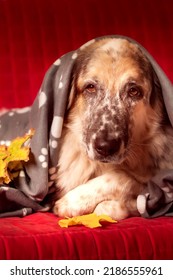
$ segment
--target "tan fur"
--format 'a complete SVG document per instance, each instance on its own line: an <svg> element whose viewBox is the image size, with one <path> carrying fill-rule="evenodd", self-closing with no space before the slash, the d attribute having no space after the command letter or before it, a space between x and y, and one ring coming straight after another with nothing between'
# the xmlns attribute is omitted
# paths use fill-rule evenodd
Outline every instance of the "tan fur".
<svg viewBox="0 0 173 280"><path fill-rule="evenodd" d="M161 169L173 167L172 152L165 156L165 149L173 145L173 133L168 121L163 130L162 124L164 116L164 109L159 92L155 92L151 66L149 62L137 46L124 39L103 39L82 49L74 69L74 78L69 99L68 111L63 129L63 133L60 145L59 166L57 177L58 199L55 204L54 211L58 216L72 216L95 212L99 214L107 214L116 219L121 219L138 214L136 206L136 198L146 186L147 181ZM95 149L97 141L106 137L120 140L120 146L115 153L103 155ZM134 83L136 89L140 88L142 93L139 97L129 97L127 88L130 87L130 83ZM154 105L149 101L154 91ZM88 89L87 83L94 85Z"/></svg>

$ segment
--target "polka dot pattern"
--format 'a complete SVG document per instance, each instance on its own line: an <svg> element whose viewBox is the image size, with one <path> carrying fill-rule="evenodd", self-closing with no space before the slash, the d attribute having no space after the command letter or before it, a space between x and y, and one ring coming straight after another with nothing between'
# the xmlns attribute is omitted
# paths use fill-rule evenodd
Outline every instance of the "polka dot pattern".
<svg viewBox="0 0 173 280"><path fill-rule="evenodd" d="M19 190L24 190L26 195L25 200L27 197L33 201L42 201L47 193L47 188L51 192L53 187L56 185L59 141L61 137L63 122L68 98L69 86L72 76L72 71L75 61L78 57L79 53L87 47L95 42L95 39L94 39L81 46L79 50L68 53L60 58L58 58L48 70L42 83L41 88L32 106L23 108L18 108L0 113L0 145L10 145L10 139L14 139L18 136L25 135L30 128L35 129L35 133L32 139L25 143L25 145L30 145L31 151L31 156L29 161L19 173L19 177L14 180L14 186ZM142 214L144 213L147 206L147 201L148 197L145 195L139 195L137 201L138 210ZM173 192L167 186L162 190L166 199L170 201L173 200ZM9 191L13 188L6 188L4 190ZM22 215L26 214L25 207Z"/></svg>
<svg viewBox="0 0 173 280"><path fill-rule="evenodd" d="M72 59L75 60L78 56L77 52L76 51L74 54L73 52Z"/></svg>
<svg viewBox="0 0 173 280"><path fill-rule="evenodd" d="M25 178L25 173L22 169L19 174L20 177Z"/></svg>
<svg viewBox="0 0 173 280"><path fill-rule="evenodd" d="M48 158L47 160L48 153L48 149L44 147L42 148L41 149L41 153L38 157L38 159L41 164L42 168L47 168L48 166L48 161L47 163Z"/></svg>
<svg viewBox="0 0 173 280"><path fill-rule="evenodd" d="M54 62L54 65L59 66L61 63L61 59L60 58L58 59Z"/></svg>
<svg viewBox="0 0 173 280"><path fill-rule="evenodd" d="M26 147L30 147L31 141L31 139L28 139L23 145Z"/></svg>
<svg viewBox="0 0 173 280"><path fill-rule="evenodd" d="M57 59L49 69L45 76L38 94L35 101L31 107L18 108L8 111L3 114L13 129L9 129L6 132L6 128L0 118L0 133L2 136L0 144L10 145L9 139L13 139L19 135L24 135L29 129L33 128L36 131L33 137L25 142L24 145L31 148L33 162L26 165L25 170L21 170L19 174L20 183L27 183L27 178L30 178L31 181L28 189L30 190L29 197L39 201L41 200L40 195L42 188L47 184L49 188L53 187L57 177L58 151L63 125L63 117L65 113L66 105L68 98L68 94L67 94L69 79L71 79L71 73L74 63L78 56L78 51L74 51ZM85 47L94 41L91 41L81 47L81 51ZM9 137L8 132L14 130L14 134ZM32 187L33 189L33 196L32 193ZM37 191L39 195L37 196Z"/></svg>
<svg viewBox="0 0 173 280"><path fill-rule="evenodd" d="M51 148L56 149L58 146L58 141L56 140L50 140L49 145Z"/></svg>
<svg viewBox="0 0 173 280"><path fill-rule="evenodd" d="M19 136L25 135L30 129L34 129L35 133L33 137L25 142L23 146L30 147L31 151L29 160L24 167L24 169L19 172L19 176L16 179L16 187L20 190L24 190L25 194L31 199L40 203L43 199L49 187L51 193L54 189L56 184L57 174L58 155L59 141L61 137L63 122L63 117L65 113L68 97L69 83L69 79L71 79L71 73L75 60L78 56L78 52L74 51L57 59L49 69L45 76L38 94L32 106L23 108L17 108L9 111L5 111L0 117L0 144L10 145L9 139L13 139ZM23 210L23 215L25 215L25 207Z"/></svg>
<svg viewBox="0 0 173 280"><path fill-rule="evenodd" d="M146 206L146 196L144 195L139 195L137 198L137 208L139 212L141 215L145 212Z"/></svg>
<svg viewBox="0 0 173 280"><path fill-rule="evenodd" d="M62 130L63 120L63 118L59 116L54 116L52 124L51 131L52 136L56 138L60 138Z"/></svg>
<svg viewBox="0 0 173 280"><path fill-rule="evenodd" d="M31 109L31 107L24 107L26 108L15 109L15 112L19 114L23 114L29 112Z"/></svg>
<svg viewBox="0 0 173 280"><path fill-rule="evenodd" d="M1 140L0 142L0 146L1 145L9 146L11 143L11 141L9 140Z"/></svg>
<svg viewBox="0 0 173 280"><path fill-rule="evenodd" d="M45 106L46 100L47 102L47 97L45 93L46 92L41 91L39 97L39 108L41 108L44 104Z"/></svg>
<svg viewBox="0 0 173 280"><path fill-rule="evenodd" d="M43 162L47 159L46 158L44 155L40 155L39 157L39 161L42 162Z"/></svg>
<svg viewBox="0 0 173 280"><path fill-rule="evenodd" d="M48 154L48 149L46 148L42 148L41 151L42 154L47 156Z"/></svg>
<svg viewBox="0 0 173 280"><path fill-rule="evenodd" d="M42 164L43 169L44 168L47 168L48 167L48 163L44 161Z"/></svg>
<svg viewBox="0 0 173 280"><path fill-rule="evenodd" d="M62 80L63 76L61 75L58 88L60 89L63 88L63 84Z"/></svg>
<svg viewBox="0 0 173 280"><path fill-rule="evenodd" d="M10 117L14 116L14 111L10 111L12 112L8 112L10 113L8 114Z"/></svg>
<svg viewBox="0 0 173 280"><path fill-rule="evenodd" d="M28 211L26 210L28 209L24 208L22 209L23 213L23 217L25 217L26 216Z"/></svg>

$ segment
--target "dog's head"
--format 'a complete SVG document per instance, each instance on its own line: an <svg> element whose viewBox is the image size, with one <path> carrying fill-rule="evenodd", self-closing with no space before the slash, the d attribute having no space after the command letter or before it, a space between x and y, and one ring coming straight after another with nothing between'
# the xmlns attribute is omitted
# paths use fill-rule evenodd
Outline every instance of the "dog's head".
<svg viewBox="0 0 173 280"><path fill-rule="evenodd" d="M70 95L71 114L80 124L81 142L90 159L97 160L104 162L110 162L121 163L127 158L133 146L146 143L155 133L163 118L162 113L161 90L155 74L149 61L137 45L125 39L113 38L105 38L94 43L82 50L78 56L74 69L72 88Z"/></svg>

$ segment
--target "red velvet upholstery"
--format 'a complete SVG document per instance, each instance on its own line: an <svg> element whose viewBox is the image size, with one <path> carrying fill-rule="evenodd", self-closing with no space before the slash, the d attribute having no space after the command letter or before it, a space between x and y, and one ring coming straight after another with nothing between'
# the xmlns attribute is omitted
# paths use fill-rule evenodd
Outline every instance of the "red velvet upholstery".
<svg viewBox="0 0 173 280"><path fill-rule="evenodd" d="M0 259L75 259L160 259L173 259L173 219L164 217L151 220L140 218L133 218L127 219L116 224L107 224L102 228L90 229L80 226L72 227L65 229L59 227L57 217L49 213L42 214L38 213L22 218L8 218L0 220Z"/></svg>
<svg viewBox="0 0 173 280"><path fill-rule="evenodd" d="M0 107L21 107L31 105L36 95L45 72L51 63L61 55L76 48L94 37L111 34L119 34L131 37L143 45L155 58L173 82L173 58L172 54L173 38L173 4L172 0L124 0L120 1L110 0L25 0L0 0ZM103 228L89 229L82 227L75 227L67 229L61 229L57 224L57 217L49 213L38 213L22 218L8 218L0 219L0 259L173 259L173 218L164 217L151 220L140 218L133 218L125 220L113 225L107 225Z"/></svg>

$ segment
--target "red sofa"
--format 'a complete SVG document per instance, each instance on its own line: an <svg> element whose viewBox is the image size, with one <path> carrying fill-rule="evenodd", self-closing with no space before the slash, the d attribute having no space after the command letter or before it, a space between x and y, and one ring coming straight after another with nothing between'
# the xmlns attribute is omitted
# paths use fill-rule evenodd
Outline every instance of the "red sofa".
<svg viewBox="0 0 173 280"><path fill-rule="evenodd" d="M173 81L173 58L172 54L173 38L173 0L121 0L62 0L0 0L0 108L21 107L31 105L38 91L44 75L49 66L61 55L78 47L92 38L110 34L119 34L131 37L143 45L154 57L163 69L171 81ZM121 221L116 224L105 224L102 228L92 229L81 226L72 227L65 229L59 227L57 217L51 213L35 213L23 218L13 217L0 219L0 259L173 259L173 217L162 217L153 219L131 218Z"/></svg>

